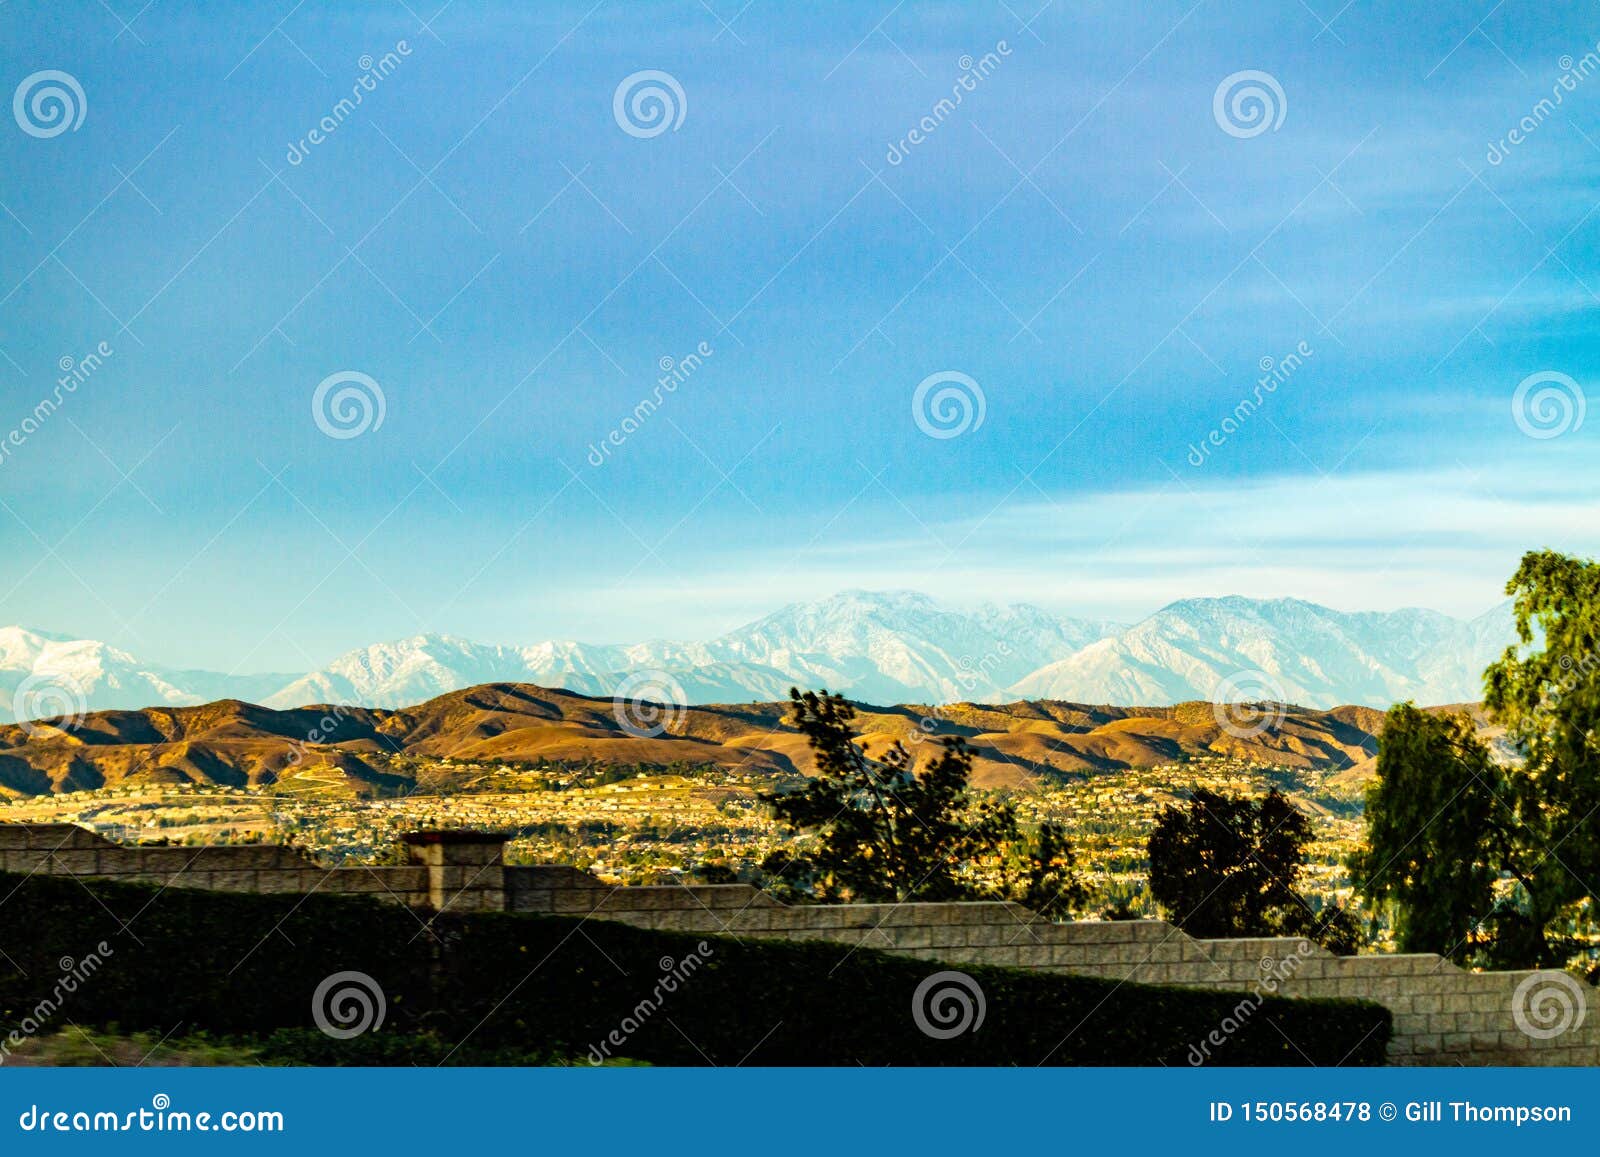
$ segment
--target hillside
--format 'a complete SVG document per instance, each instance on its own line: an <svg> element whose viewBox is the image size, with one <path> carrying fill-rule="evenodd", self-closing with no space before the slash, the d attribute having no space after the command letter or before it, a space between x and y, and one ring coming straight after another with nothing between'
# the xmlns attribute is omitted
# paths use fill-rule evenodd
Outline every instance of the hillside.
<svg viewBox="0 0 1600 1157"><path fill-rule="evenodd" d="M780 702L678 708L669 733L641 738L619 724L612 699L523 684L495 683L447 693L401 710L320 707L276 709L229 699L205 705L89 713L71 731L42 726L0 725L0 792L15 795L94 789L128 783L200 783L244 787L297 784L371 797L412 790L424 768L433 787L456 773L441 764L514 764L541 760L645 765L702 764L780 776L808 773L810 764L803 737L787 722L788 704ZM1093 774L1214 756L1331 773L1359 767L1371 758L1382 713L1362 706L1320 710L1288 707L1279 725L1251 739L1238 739L1220 727L1212 705L1199 702L1149 708L1098 706L1047 700L941 706L861 707L860 726L872 749L894 739L916 743L931 736L962 735L976 750L975 781L984 786L1024 786L1060 774Z"/></svg>

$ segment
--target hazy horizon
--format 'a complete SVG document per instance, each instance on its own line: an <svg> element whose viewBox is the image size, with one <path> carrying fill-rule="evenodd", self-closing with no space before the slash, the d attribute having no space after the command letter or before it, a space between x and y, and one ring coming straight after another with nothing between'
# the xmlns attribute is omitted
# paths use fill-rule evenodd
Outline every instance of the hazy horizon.
<svg viewBox="0 0 1600 1157"><path fill-rule="evenodd" d="M1119 631L1129 629L1171 608L1194 602L1240 599L1253 603L1299 602L1344 615L1400 613L1410 611L1444 614L1458 622L1471 623L1489 616L1512 601L1505 597L1475 613L1452 615L1429 606L1361 607L1334 606L1287 595L1261 598L1240 595L1200 596L1174 600L1129 619L1106 619L1026 602L994 598L961 603L941 599L907 588L887 589L845 588L820 597L776 605L761 614L729 624L726 628L701 636L655 636L634 638L518 637L470 637L447 631L430 631L370 640L343 651L314 657L309 667L315 669L364 648L400 644L416 638L446 638L477 645L516 648L534 647L546 643L569 643L597 647L623 647L656 642L691 644L711 642L794 608L824 606L857 594L874 599L901 596L931 599L937 610L967 615L987 607L1009 608L1028 607L1041 610L1057 619L1114 625ZM134 651L111 639L91 639L77 632L21 622L0 624L0 630L18 629L65 642L97 641L128 652L141 661L153 661L157 657ZM226 668L218 670L240 677L295 675L307 668L237 670ZM203 665L181 660L175 661L157 660L153 665L172 670L208 670ZM165 640L168 651L174 644Z"/></svg>

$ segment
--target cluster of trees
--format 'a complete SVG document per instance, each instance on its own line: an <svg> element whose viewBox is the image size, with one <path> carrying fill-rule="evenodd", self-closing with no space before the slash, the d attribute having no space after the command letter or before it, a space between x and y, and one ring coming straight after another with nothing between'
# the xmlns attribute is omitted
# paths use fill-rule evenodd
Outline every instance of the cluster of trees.
<svg viewBox="0 0 1600 1157"><path fill-rule="evenodd" d="M795 722L811 746L817 774L802 785L761 797L792 832L813 836L804 855L776 851L761 864L759 883L786 900L806 902L868 902L1012 899L1048 916L1064 916L1083 907L1090 897L1076 870L1076 854L1062 829L1048 823L1024 832L1010 803L973 797L970 788L972 753L960 736L943 739L936 755L919 769L907 747L894 741L879 755L870 756L855 726L856 712L842 696L791 691ZM1309 935L1339 951L1353 951L1358 939L1355 923L1339 908L1320 910L1295 888L1312 834L1310 821L1276 789L1258 802L1197 790L1186 808L1165 809L1149 842L1151 893L1176 922L1196 936Z"/></svg>
<svg viewBox="0 0 1600 1157"><path fill-rule="evenodd" d="M773 854L761 865L771 889L790 898L824 902L860 902L1012 899L1048 915L1064 915L1087 899L1069 840L1049 823L1024 833L1012 804L973 797L970 791L972 753L960 736L943 738L936 756L919 769L907 747L895 740L879 755L870 757L856 727L854 707L839 695L792 690L793 719L813 750L816 775L802 785L761 796L790 831L815 836L806 855Z"/></svg>
<svg viewBox="0 0 1600 1157"><path fill-rule="evenodd" d="M1519 641L1485 672L1485 707L1517 757L1497 761L1467 716L1424 712L1407 703L1391 709L1381 738L1377 780L1368 795L1368 843L1352 864L1359 889L1370 901L1392 909L1402 950L1435 952L1462 963L1499 967L1551 966L1591 956L1600 870L1600 564L1547 551L1527 554L1509 584Z"/></svg>
<svg viewBox="0 0 1600 1157"><path fill-rule="evenodd" d="M802 784L761 796L790 831L812 836L803 855L781 850L766 857L752 881L789 902L824 903L1011 899L1048 916L1063 917L1082 908L1090 897L1076 869L1076 854L1062 829L1048 823L1024 832L1011 803L974 797L970 789L972 753L961 737L946 737L934 757L918 768L908 748L896 741L874 757L862 743L853 706L841 696L792 690L794 721L812 748L816 774ZM1148 843L1151 893L1174 922L1196 937L1306 935L1339 952L1354 952L1360 940L1357 925L1343 909L1320 906L1297 889L1312 834L1310 820L1275 788L1258 802L1196 789L1186 806L1165 808ZM737 877L728 868L713 864L699 871L706 882L731 882ZM1131 911L1111 909L1106 916L1129 918Z"/></svg>
<svg viewBox="0 0 1600 1157"><path fill-rule="evenodd" d="M1367 796L1367 839L1350 864L1357 891L1370 907L1391 917L1401 950L1437 953L1465 964L1507 968L1561 965L1592 951L1600 913L1600 564L1547 551L1527 554L1509 584L1519 639L1485 672L1485 706L1516 758L1496 758L1469 714L1422 710L1407 702L1389 710L1380 741L1377 776ZM970 793L971 752L960 737L944 739L937 755L920 768L898 741L871 757L860 739L852 706L838 695L792 692L794 719L812 747L818 774L803 785L762 797L793 832L811 835L806 855L776 853L761 865L761 883L790 899L819 902L1012 898L1050 915L1066 915L1088 900L1069 840L1051 824L1024 832L1011 805ZM1298 888L1312 834L1310 819L1276 788L1257 801L1196 789L1184 806L1165 807L1148 842L1150 893L1172 921L1198 937L1304 935L1338 952L1354 952L1365 936L1348 909L1321 905Z"/></svg>

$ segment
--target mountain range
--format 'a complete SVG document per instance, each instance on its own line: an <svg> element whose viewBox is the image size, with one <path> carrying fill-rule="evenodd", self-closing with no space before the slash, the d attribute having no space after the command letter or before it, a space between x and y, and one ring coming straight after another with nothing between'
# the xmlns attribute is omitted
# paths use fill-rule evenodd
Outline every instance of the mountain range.
<svg viewBox="0 0 1600 1157"><path fill-rule="evenodd" d="M825 600L794 604L705 642L652 641L621 645L552 641L523 646L484 644L428 633L353 650L310 673L246 675L166 668L147 663L107 643L16 627L0 628L0 722L93 710L188 706L223 699L247 700L280 710L324 703L393 709L484 683L531 683L596 696L614 695L696 704L782 700L791 686L828 688L871 703L998 703L1023 699L1167 706L1193 700L1277 700L1322 709L1344 704L1383 708L1404 698L1434 705L1480 698L1482 669L1515 639L1509 601L1470 621L1427 610L1347 613L1295 599L1202 598L1176 601L1133 625L1063 617L1027 604L951 609L916 591L846 591Z"/></svg>
<svg viewBox="0 0 1600 1157"><path fill-rule="evenodd" d="M714 766L760 781L812 773L811 756L786 702L677 708L658 730L635 727L610 698L501 682L454 691L406 708L274 709L230 699L193 707L90 712L65 729L49 725L0 725L0 799L116 787L213 784L348 798L447 790L541 790L536 778L524 780L528 765ZM1140 708L1021 702L1006 704L913 705L863 708L855 720L870 751L879 751L892 739L915 745L933 736L961 735L971 747L975 785L1026 788L1056 779L1217 757L1322 774L1356 786L1372 763L1384 715L1371 708L1350 706L1324 711L1288 706L1258 733L1226 727L1228 716L1207 703Z"/></svg>

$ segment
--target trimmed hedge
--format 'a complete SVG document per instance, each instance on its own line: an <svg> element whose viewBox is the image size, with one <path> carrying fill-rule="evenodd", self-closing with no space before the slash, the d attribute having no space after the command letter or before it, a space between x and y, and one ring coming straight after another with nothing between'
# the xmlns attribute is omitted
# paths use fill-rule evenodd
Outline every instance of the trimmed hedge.
<svg viewBox="0 0 1600 1157"><path fill-rule="evenodd" d="M1391 1029L1389 1011L1371 1003L1251 997L984 966L961 966L981 989L986 1007L981 1024L948 1040L931 1037L912 1018L913 996L941 965L832 943L739 940L643 930L615 922L517 914L444 915L425 925L423 913L360 897L237 894L56 878L1 876L0 1037L58 998L61 1006L41 1018L44 1028L81 1024L267 1037L286 1029L312 1063L437 1063L442 1041L472 1057L626 1058L674 1065L1187 1065L1197 1060L1229 1065L1382 1064ZM381 1030L346 1041L294 1033L314 1026L312 995L331 973L364 972L380 983L388 1010ZM95 952L99 965L64 995L56 990L63 976L83 971Z"/></svg>

